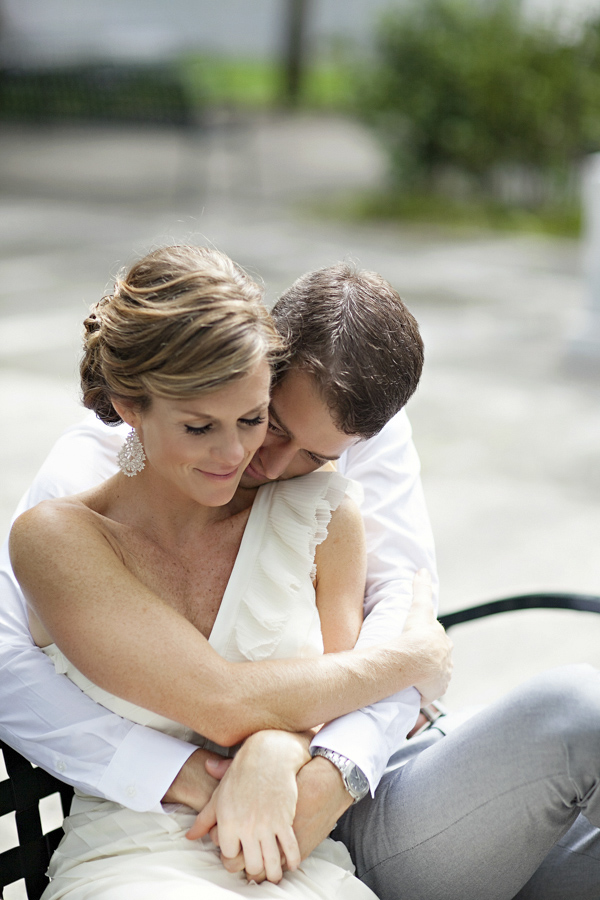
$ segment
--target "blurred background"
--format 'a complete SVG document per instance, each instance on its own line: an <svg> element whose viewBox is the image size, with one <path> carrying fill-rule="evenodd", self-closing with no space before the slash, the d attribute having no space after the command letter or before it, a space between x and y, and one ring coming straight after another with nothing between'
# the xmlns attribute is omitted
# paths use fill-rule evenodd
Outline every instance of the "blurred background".
<svg viewBox="0 0 600 900"><path fill-rule="evenodd" d="M103 0L0 0L0 472L0 528L6 534L13 509L57 436L81 415L76 374L81 320L121 268L152 246L181 239L214 244L265 281L269 303L302 272L346 258L380 272L396 286L422 325L428 359L422 384L409 408L437 545L444 611L512 593L543 589L600 592L600 289L600 182L595 154L600 151L600 0L271 0ZM528 613L466 627L457 635L457 672L449 697L454 704L493 696L534 669L576 658L600 663L600 628L591 615Z"/></svg>

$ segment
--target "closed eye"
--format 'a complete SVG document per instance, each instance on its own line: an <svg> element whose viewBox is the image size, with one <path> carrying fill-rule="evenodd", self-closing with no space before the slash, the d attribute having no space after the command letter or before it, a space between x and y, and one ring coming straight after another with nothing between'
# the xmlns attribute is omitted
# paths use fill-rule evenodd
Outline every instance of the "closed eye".
<svg viewBox="0 0 600 900"><path fill-rule="evenodd" d="M211 424L199 427L195 427L185 424L186 433L194 435L202 435L207 433L212 428Z"/></svg>
<svg viewBox="0 0 600 900"><path fill-rule="evenodd" d="M270 420L269 419L268 426L268 430L272 432L273 433L281 435L285 434L281 429Z"/></svg>
<svg viewBox="0 0 600 900"><path fill-rule="evenodd" d="M325 464L326 460L320 458L308 451L305 451L306 455L311 459L311 461L318 465L319 467Z"/></svg>
<svg viewBox="0 0 600 900"><path fill-rule="evenodd" d="M257 416L251 419L240 418L239 421L245 425L252 427L255 427L262 424L265 420L265 416Z"/></svg>

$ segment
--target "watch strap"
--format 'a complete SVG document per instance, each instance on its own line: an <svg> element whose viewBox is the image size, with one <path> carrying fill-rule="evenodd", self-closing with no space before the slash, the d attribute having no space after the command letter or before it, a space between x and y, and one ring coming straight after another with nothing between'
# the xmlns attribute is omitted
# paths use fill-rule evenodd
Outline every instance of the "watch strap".
<svg viewBox="0 0 600 900"><path fill-rule="evenodd" d="M349 759L336 751L323 747L313 747L311 751L312 756L321 756L327 759L339 770L345 787L355 803L362 799L369 792L369 785L368 780L360 768Z"/></svg>

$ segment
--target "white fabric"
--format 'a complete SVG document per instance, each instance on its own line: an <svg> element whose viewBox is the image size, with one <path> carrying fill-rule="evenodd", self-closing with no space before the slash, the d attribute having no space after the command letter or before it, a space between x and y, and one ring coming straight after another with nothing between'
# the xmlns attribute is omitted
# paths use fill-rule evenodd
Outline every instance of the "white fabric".
<svg viewBox="0 0 600 900"><path fill-rule="evenodd" d="M95 705L63 677L57 675L45 656L33 645L28 628L24 599L11 572L6 544L0 553L0 679L3 701L0 707L0 737L28 758L69 783L135 809L159 809L159 802L194 748L181 741L127 722ZM338 463L339 472L360 482L365 494L361 508L367 536L368 571L365 620L358 645L376 642L380 636L401 629L410 600L413 572L425 565L435 580L435 561L432 538L419 479L419 463L406 414L401 411L376 437L353 446ZM45 498L73 494L96 485L116 472L116 455L129 429L126 425L110 429L90 414L60 437L19 506L16 515ZM419 703L417 692L412 690L340 719L320 731L319 743L352 758L366 774L374 790L389 757L415 722Z"/></svg>
<svg viewBox="0 0 600 900"><path fill-rule="evenodd" d="M255 898L286 897L374 900L374 893L351 875L355 869L344 845L327 838L297 872L286 873L280 885L249 886L242 875L227 874L210 839L192 843L184 836L196 817L188 807L170 806L167 815L133 811L110 801L78 795L65 825L65 835L50 864L51 884L42 897L46 900L82 900L89 897L138 900L191 897L207 900L249 895ZM329 519L345 493L346 479L336 473L316 473L307 478L263 487L257 492L234 568L208 641L217 652L231 662L295 656L318 656L324 650L311 575L315 546L325 538ZM186 727L115 697L94 685L68 661L55 644L43 649L59 674L65 674L92 699L125 718L197 745L205 745L205 740Z"/></svg>

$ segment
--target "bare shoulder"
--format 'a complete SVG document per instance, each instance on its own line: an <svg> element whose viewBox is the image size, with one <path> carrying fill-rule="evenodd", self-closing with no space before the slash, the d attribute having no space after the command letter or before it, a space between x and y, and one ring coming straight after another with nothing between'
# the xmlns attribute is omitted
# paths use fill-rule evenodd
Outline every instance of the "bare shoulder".
<svg viewBox="0 0 600 900"><path fill-rule="evenodd" d="M332 561L339 563L353 555L360 557L365 554L365 541L363 520L357 503L346 495L333 512L327 530L327 538L316 548L315 561L317 565L317 575L322 572L325 564L329 566Z"/></svg>
<svg viewBox="0 0 600 900"><path fill-rule="evenodd" d="M325 652L336 652L351 649L356 642L362 622L362 611L366 570L366 556L364 532L361 514L355 502L346 496L331 516L326 540L317 548L315 556L316 568L316 601L321 623Z"/></svg>
<svg viewBox="0 0 600 900"><path fill-rule="evenodd" d="M11 541L25 539L29 536L63 534L65 529L83 525L87 522L92 523L94 516L89 507L85 505L78 496L45 499L35 506L27 510L16 519L11 530Z"/></svg>
<svg viewBox="0 0 600 900"><path fill-rule="evenodd" d="M364 534L364 529L362 517L359 508L353 499L346 495L332 514L328 529L328 539L338 540L342 540L353 535L360 536Z"/></svg>
<svg viewBox="0 0 600 900"><path fill-rule="evenodd" d="M70 497L47 499L21 514L15 521L10 532L9 543L10 558L15 574L19 577L19 568L35 554L40 560L48 554L84 546L103 537L99 518L76 494Z"/></svg>

